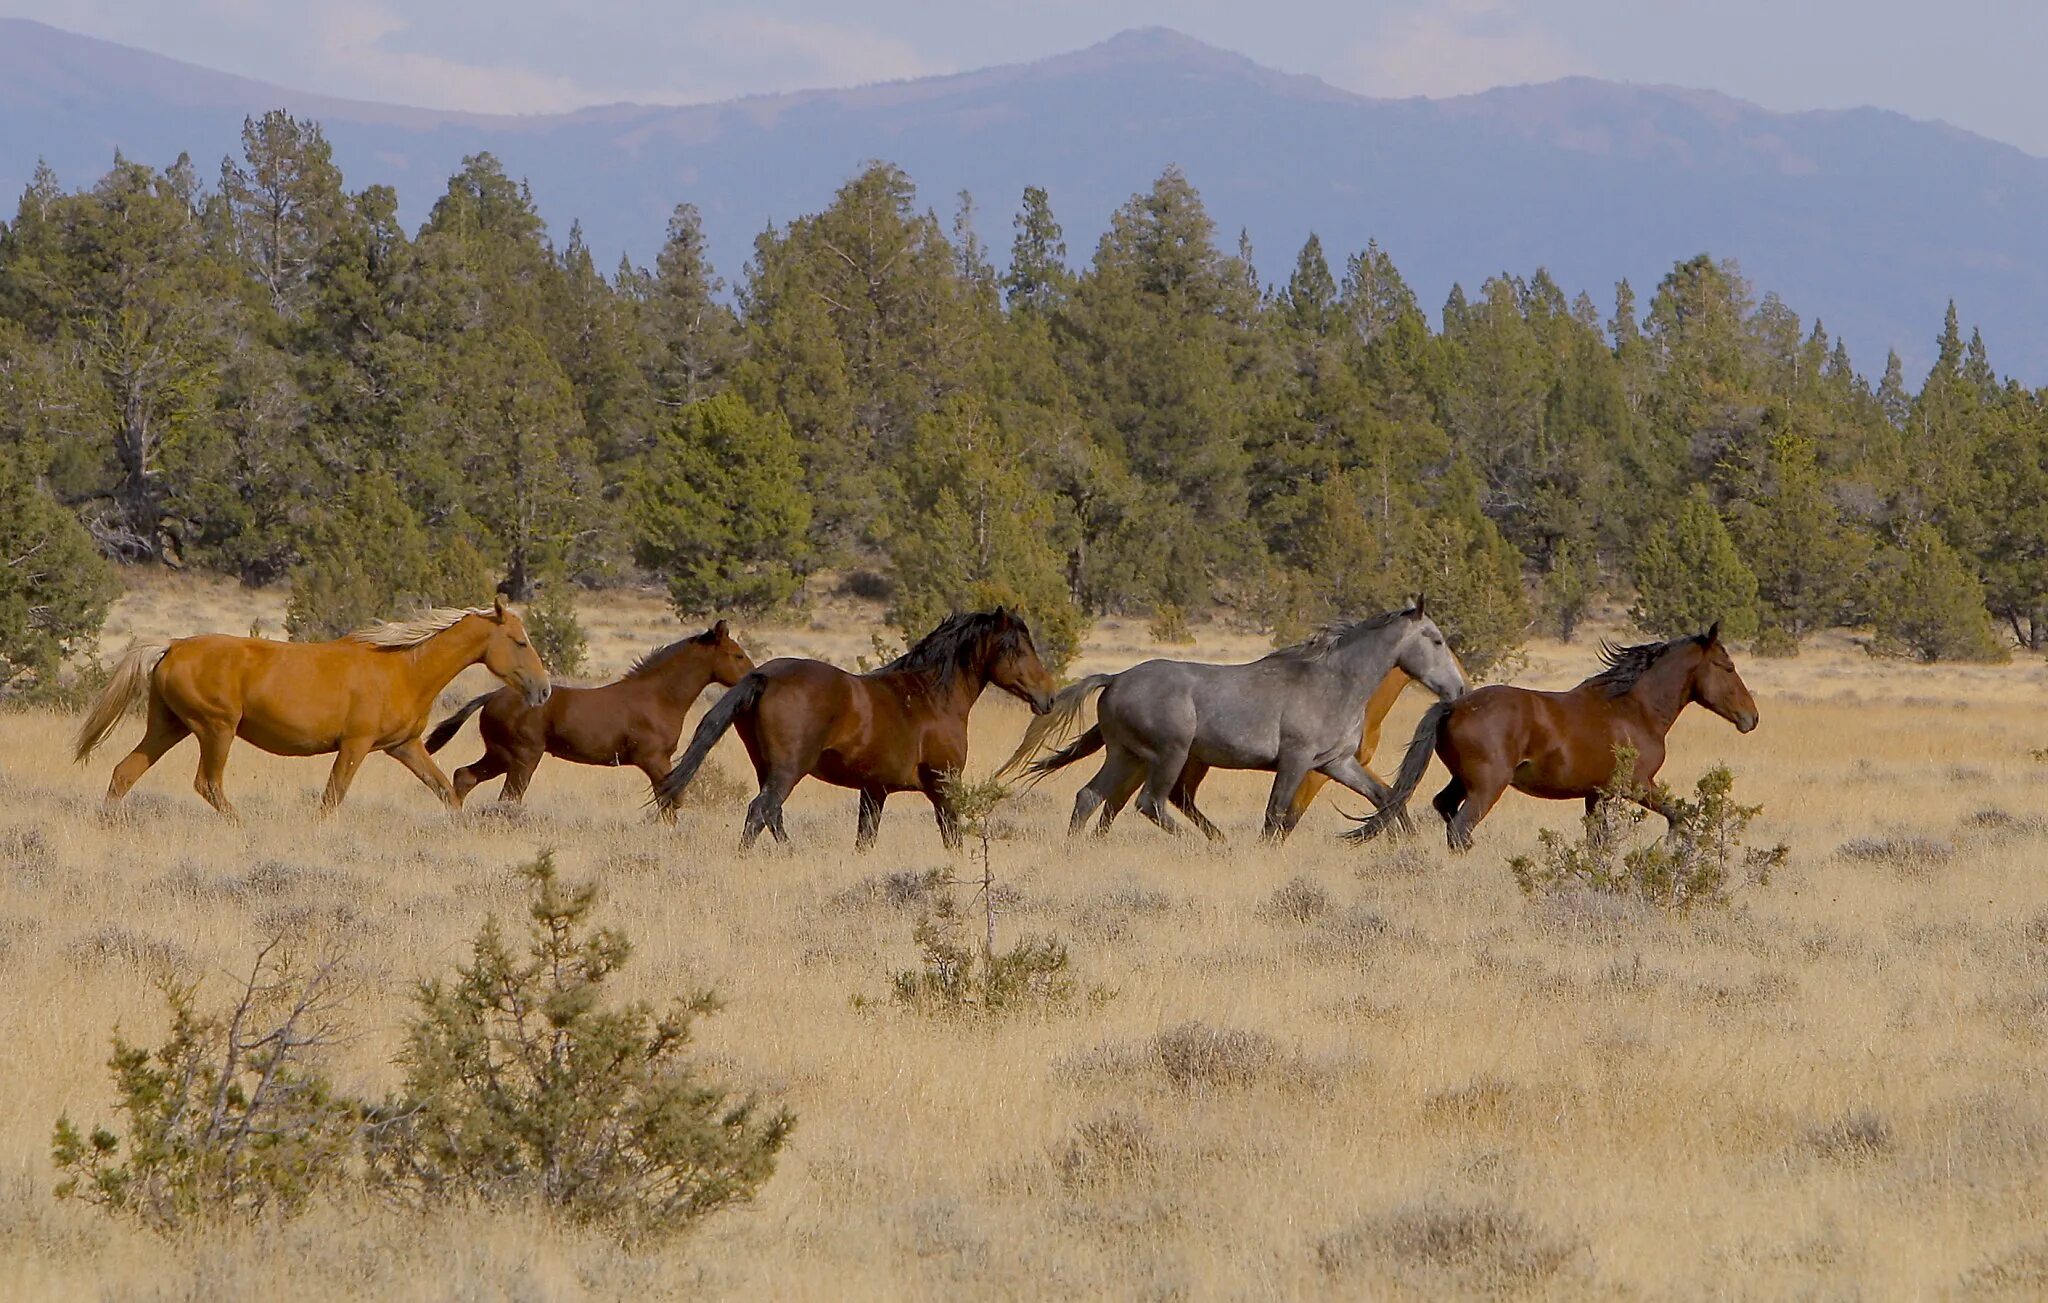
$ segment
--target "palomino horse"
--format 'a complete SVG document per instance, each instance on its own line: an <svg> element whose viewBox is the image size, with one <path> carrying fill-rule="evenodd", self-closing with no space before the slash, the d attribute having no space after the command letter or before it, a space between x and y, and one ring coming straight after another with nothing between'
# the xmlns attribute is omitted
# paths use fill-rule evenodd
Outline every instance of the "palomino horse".
<svg viewBox="0 0 2048 1303"><path fill-rule="evenodd" d="M372 626L331 642L300 644L216 634L129 648L78 731L74 758L81 763L106 739L123 714L147 696L147 728L142 741L113 771L106 800L117 804L152 765L188 735L197 735L201 752L194 788L220 813L235 817L222 783L229 748L237 737L275 755L298 756L338 753L322 799L323 812L339 805L363 759L375 749L395 757L453 809L457 804L453 789L420 742L433 702L449 682L469 665L481 663L537 706L550 696L550 678L521 621L499 598L491 610L440 609L409 621Z"/></svg>
<svg viewBox="0 0 2048 1303"><path fill-rule="evenodd" d="M1758 725L1758 709L1719 638L1718 623L1703 633L1666 642L1602 648L1603 670L1566 692L1542 692L1496 684L1428 710L1409 746L1391 800L1346 836L1355 841L1370 840L1398 818L1427 768L1432 751L1442 758L1452 777L1433 801L1453 850L1470 849L1473 831L1508 786L1544 799L1583 799L1590 814L1612 777L1618 747L1635 751L1634 783L1646 807L1668 817L1650 787L1666 756L1666 736L1684 707L1696 701L1748 733Z"/></svg>
<svg viewBox="0 0 2048 1303"><path fill-rule="evenodd" d="M1265 836L1284 839L1299 818L1295 799L1309 773L1320 773L1381 804L1389 793L1358 761L1366 701L1396 666L1444 699L1454 698L1466 687L1461 670L1419 597L1412 607L1330 630L1249 664L1221 665L1155 659L1115 674L1089 675L1062 692L1045 718L1032 724L1017 751L998 773L1007 773L1033 752L1048 735L1070 724L1090 693L1101 690L1097 724L1069 746L1028 766L1033 781L1107 747L1104 765L1078 795L1068 831L1077 833L1100 807L1103 831L1142 784L1138 810L1169 833L1180 831L1166 804L1187 767L1267 770L1275 775L1266 811Z"/></svg>
<svg viewBox="0 0 2048 1303"><path fill-rule="evenodd" d="M545 754L586 765L634 765L657 787L668 771L687 712L710 681L729 688L755 666L731 635L728 623L721 619L709 630L650 652L615 682L589 688L558 686L543 706L530 706L521 691L509 686L478 696L439 724L425 738L426 751L436 754L457 732L470 715L482 709L479 728L486 750L481 759L453 772L454 794L459 805L476 786L503 773L502 801L521 802L534 770Z"/></svg>
<svg viewBox="0 0 2048 1303"><path fill-rule="evenodd" d="M903 655L872 673L855 675L818 660L776 658L744 677L702 719L686 752L657 789L656 805L673 810L722 734L736 727L753 763L761 789L747 811L741 845L749 848L764 829L786 844L781 807L794 786L806 775L860 792L856 846L865 850L874 842L884 801L891 792L921 791L932 804L943 842L951 850L961 841L947 786L966 764L968 713L987 685L994 685L1027 702L1037 715L1050 710L1055 684L1039 658L1023 618L1001 607L991 611L950 616Z"/></svg>

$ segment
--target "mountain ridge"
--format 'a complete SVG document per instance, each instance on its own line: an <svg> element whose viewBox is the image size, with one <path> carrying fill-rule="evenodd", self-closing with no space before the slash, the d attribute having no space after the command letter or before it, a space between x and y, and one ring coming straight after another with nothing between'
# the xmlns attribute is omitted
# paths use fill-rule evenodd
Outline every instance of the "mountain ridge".
<svg viewBox="0 0 2048 1303"><path fill-rule="evenodd" d="M1874 371L1888 346L1923 366L1949 296L1984 327L1998 362L2025 377L2048 380L2048 350L2033 305L2048 297L2048 255L2033 249L2032 232L2048 225L2048 160L1954 126L1872 108L1780 112L1714 91L1574 77L1441 99L1370 97L1269 67L1166 28L1137 28L1076 52L942 75L684 105L613 103L548 114L499 115L416 108L295 91L22 19L0 19L0 186L17 192L42 156L69 186L90 183L119 150L161 164L183 151L207 161L235 151L242 117L278 106L321 121L351 186L395 184L408 222L419 221L465 154L488 148L525 179L558 238L578 218L594 252L650 263L674 203L697 202L718 270L735 280L761 227L815 210L870 157L902 164L929 203L964 189L978 196L986 239L1026 184L1046 186L1079 262L1115 207L1175 163L1200 187L1223 236L1249 229L1266 279L1283 278L1301 239L1314 229L1336 256L1378 237L1427 304L1500 271L1526 275L1543 265L1566 287L1603 296L1625 275L1646 291L1675 261L1705 251L1739 261L1758 286L1847 336L1861 368Z"/></svg>

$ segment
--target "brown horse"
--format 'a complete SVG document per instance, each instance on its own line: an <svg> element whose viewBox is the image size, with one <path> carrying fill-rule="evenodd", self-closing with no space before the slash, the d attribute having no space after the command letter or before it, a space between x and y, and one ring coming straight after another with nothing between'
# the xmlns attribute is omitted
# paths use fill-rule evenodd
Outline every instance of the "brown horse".
<svg viewBox="0 0 2048 1303"><path fill-rule="evenodd" d="M1376 751L1385 719L1402 692L1415 680L1397 666L1389 671L1367 702L1360 741L1356 754L1358 761L1376 781L1384 782L1368 765ZM1221 830L1196 807L1195 798L1198 788L1212 767L1204 763L1190 759L1168 797L1173 805L1184 813L1211 842L1222 842L1227 840ZM1299 821L1324 786L1331 780L1321 772L1312 770L1303 780L1291 801L1288 820L1290 825Z"/></svg>
<svg viewBox="0 0 2048 1303"><path fill-rule="evenodd" d="M1397 819L1424 774L1433 750L1452 775L1432 803L1446 823L1450 848L1461 851L1473 845L1472 832L1508 786L1543 799L1582 799L1591 813L1612 776L1618 747L1635 751L1634 781L1644 806L1668 818L1650 787L1666 756L1665 737L1686 705L1697 702L1748 733L1758 725L1758 708L1718 636L1718 623L1699 635L1626 647L1602 646L1603 669L1567 692L1544 692L1499 685L1485 687L1427 711L1409 747L1390 802L1346 836L1353 841L1371 840Z"/></svg>
<svg viewBox="0 0 2048 1303"><path fill-rule="evenodd" d="M899 658L870 673L855 675L818 660L776 658L745 676L702 719L686 752L658 787L655 800L662 809L674 808L723 733L736 727L754 766L761 789L747 811L741 845L749 848L764 829L786 844L781 807L794 786L806 775L860 792L856 846L866 850L875 839L884 801L892 792L920 791L930 800L944 844L951 850L961 841L947 786L967 762L967 716L986 686L993 685L1027 702L1037 715L1049 710L1056 685L1041 662L1023 618L1001 607L992 611L952 615Z"/></svg>
<svg viewBox="0 0 2048 1303"><path fill-rule="evenodd" d="M222 784L228 751L237 737L275 755L298 756L338 753L321 802L324 813L340 803L363 759L374 749L394 756L452 808L457 804L451 785L420 742L433 702L449 682L469 665L481 663L538 706L551 692L547 669L530 645L524 625L500 598L491 610L441 609L410 621L372 626L331 642L298 644L226 635L201 635L168 643L130 647L78 731L74 759L83 763L106 738L124 714L147 696L147 729L139 745L114 769L106 800L117 804L152 765L189 734L200 740L196 791L225 816L236 817Z"/></svg>
<svg viewBox="0 0 2048 1303"><path fill-rule="evenodd" d="M436 754L459 730L470 715L480 710L479 730L486 749L482 758L453 772L454 795L459 805L477 785L505 774L500 800L520 802L543 755L554 755L580 765L635 765L656 787L666 775L688 710L711 681L729 688L755 666L731 635L728 623L722 619L704 633L669 644L646 655L615 682L592 688L558 687L541 707L530 706L522 692L509 686L476 697L439 724L425 738L426 751Z"/></svg>

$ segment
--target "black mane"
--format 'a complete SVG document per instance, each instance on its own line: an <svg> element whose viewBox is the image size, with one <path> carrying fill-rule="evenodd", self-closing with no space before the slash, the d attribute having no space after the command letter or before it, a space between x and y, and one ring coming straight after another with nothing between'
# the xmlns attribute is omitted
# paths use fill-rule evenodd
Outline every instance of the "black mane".
<svg viewBox="0 0 2048 1303"><path fill-rule="evenodd" d="M1607 688L1610 694L1618 696L1628 692L1650 668L1669 652L1685 644L1697 642L1697 638L1689 635L1666 641L1621 646L1603 639L1598 653L1604 668L1582 682L1581 687L1598 683Z"/></svg>
<svg viewBox="0 0 2048 1303"><path fill-rule="evenodd" d="M640 657L621 677L626 680L636 679L659 670L674 656L691 645L710 644L716 641L714 629L657 648Z"/></svg>
<svg viewBox="0 0 2048 1303"><path fill-rule="evenodd" d="M930 679L936 686L945 687L973 658L983 662L1029 645L1030 633L1021 618L1002 608L990 611L953 613L899 657L879 668L874 674L920 674Z"/></svg>

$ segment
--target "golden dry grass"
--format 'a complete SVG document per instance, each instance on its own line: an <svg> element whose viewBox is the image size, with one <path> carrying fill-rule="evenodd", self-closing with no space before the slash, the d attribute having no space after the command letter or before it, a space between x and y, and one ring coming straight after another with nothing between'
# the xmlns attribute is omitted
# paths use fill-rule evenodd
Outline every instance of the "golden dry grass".
<svg viewBox="0 0 2048 1303"><path fill-rule="evenodd" d="M1479 851L1453 862L1438 840L1352 850L1327 799L1283 849L1253 842L1261 783L1220 774L1204 794L1234 843L1170 842L1131 813L1105 841L1065 841L1073 777L1006 806L995 851L1007 935L1056 932L1103 1001L989 1026L930 1020L875 1000L913 959L914 908L891 903L883 878L946 863L922 800L897 798L872 855L853 854L851 795L808 783L791 803L792 851L736 856L737 805L690 812L680 832L647 823L637 774L544 764L523 817L445 816L396 764L373 758L335 819L311 820L326 765L234 752L228 782L248 822L224 825L192 795L189 746L147 776L121 819L102 818L97 798L132 725L83 771L62 763L70 720L35 712L0 721L0 1297L381 1298L1148 1296L1926 1297L2047 1292L2048 794L2048 675L2038 660L1961 671L1878 664L1833 638L1794 662L1739 661L1764 711L1752 737L1696 712L1680 724L1667 777L1685 783L1718 759L1737 769L1738 795L1767 804L1757 832L1793 845L1791 868L1728 913L1675 921L1594 897L1525 902L1501 862L1576 811L1511 795L1481 829ZM453 964L487 912L516 916L520 896L506 869L546 845L572 878L596 875L638 948L628 984L648 996L715 984L729 1009L705 1025L700 1057L719 1074L771 1090L800 1117L790 1151L757 1202L663 1248L636 1252L529 1217L409 1218L371 1206L321 1209L294 1223L164 1241L49 1197L48 1132L56 1114L108 1118L107 1033L153 1040L163 1024L152 973L223 974L279 930L345 949L368 987L334 1072L355 1089L381 1094L410 983ZM279 625L279 601L193 579L145 586L119 606L107 639ZM614 670L678 628L655 599L609 598L586 613L596 671ZM870 615L839 608L802 627L747 631L756 653L870 654ZM1023 707L991 695L974 719L978 768L999 760L1024 724ZM1141 624L1098 630L1083 666L1111 669L1152 653ZM1522 682L1567 684L1589 663L1587 646L1538 645ZM1187 654L1246 656L1257 640L1215 635ZM442 754L451 766L475 756L473 728ZM1387 734L1404 737L1421 703L1408 701Z"/></svg>

